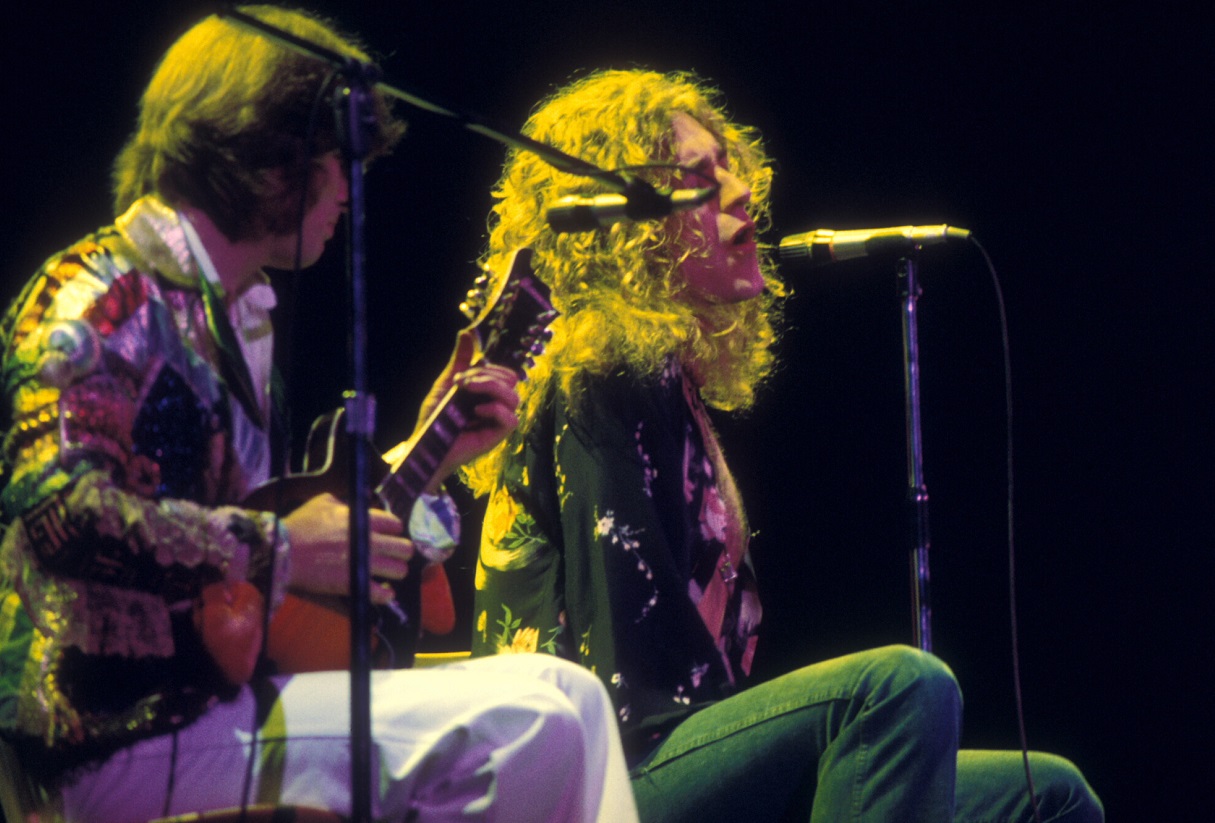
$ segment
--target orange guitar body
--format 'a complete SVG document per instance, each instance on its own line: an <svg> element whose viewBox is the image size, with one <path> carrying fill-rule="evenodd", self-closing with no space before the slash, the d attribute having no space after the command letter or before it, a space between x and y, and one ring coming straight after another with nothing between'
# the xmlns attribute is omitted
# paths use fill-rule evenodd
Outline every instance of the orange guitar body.
<svg viewBox="0 0 1215 823"><path fill-rule="evenodd" d="M346 597L289 593L272 617L266 647L267 655L281 672L296 673L349 669L351 659L349 605ZM431 634L442 635L449 633L455 626L455 611L448 579L442 564L434 564L423 568L421 584L421 617L423 630ZM381 657L378 639L373 633L371 648L373 659L377 664L388 664Z"/></svg>

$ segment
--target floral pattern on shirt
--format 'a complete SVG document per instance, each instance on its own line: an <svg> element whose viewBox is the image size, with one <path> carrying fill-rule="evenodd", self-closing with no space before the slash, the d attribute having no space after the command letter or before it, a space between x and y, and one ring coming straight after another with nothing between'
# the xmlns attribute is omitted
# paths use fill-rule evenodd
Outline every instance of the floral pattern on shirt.
<svg viewBox="0 0 1215 823"><path fill-rule="evenodd" d="M721 626L726 635L716 641L699 613L696 603L707 573L714 574L728 533L746 528L736 495L726 495L704 438L707 431L687 399L696 395L673 362L662 374L648 381L617 375L593 383L577 413L552 398L489 498L476 576L476 628L472 648L476 655L528 650L548 651L578 662L600 675L613 698L627 747L635 757L688 712L734 692L758 630L758 604L753 573L746 556L730 589Z"/></svg>

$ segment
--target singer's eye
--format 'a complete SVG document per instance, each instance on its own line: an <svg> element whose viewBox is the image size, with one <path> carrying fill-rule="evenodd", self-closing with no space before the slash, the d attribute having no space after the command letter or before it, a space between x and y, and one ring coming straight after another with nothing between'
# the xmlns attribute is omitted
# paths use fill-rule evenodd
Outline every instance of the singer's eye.
<svg viewBox="0 0 1215 823"><path fill-rule="evenodd" d="M679 178L680 185L684 187L694 187L711 186L716 183L716 167L711 159L706 158L692 167L682 169Z"/></svg>

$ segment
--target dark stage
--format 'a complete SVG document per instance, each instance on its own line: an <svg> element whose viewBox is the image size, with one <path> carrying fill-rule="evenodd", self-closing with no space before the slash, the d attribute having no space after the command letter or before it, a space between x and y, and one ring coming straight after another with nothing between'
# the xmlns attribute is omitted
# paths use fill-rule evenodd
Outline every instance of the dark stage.
<svg viewBox="0 0 1215 823"><path fill-rule="evenodd" d="M1202 690L1212 646L1213 505L1210 370L1211 266L1201 245L1211 233L1210 44L1197 15L1140 6L1131 12L1040 3L1029 5L751 2L453 3L311 3L366 37L393 83L515 130L536 100L580 69L635 65L694 70L719 84L738 119L759 125L778 164L771 241L801 231L944 223L971 228L995 263L1008 307L1014 409L1016 584L1026 725L1031 747L1063 753L1082 767L1114 820L1203 821L1208 773L1194 754L1210 748L1212 701ZM893 266L864 260L813 271L786 270L792 290L781 370L750 415L718 421L759 538L752 544L767 610L759 661L765 675L862 647L912 640L908 566L900 306ZM961 242L926 249L921 259L920 333L926 481L930 495L934 650L954 668L966 696L966 747L1018 746L1010 638L1003 366L996 296L981 253ZM42 3L5 29L5 302L46 255L109 220L108 167L132 124L138 95L158 55L208 4L129 1L103 12ZM471 283L503 147L433 115L402 108L411 131L392 158L378 162L368 182L372 379L384 447L412 427L412 415L462 320L455 308ZM297 427L332 405L346 386L341 245L299 282L293 394ZM449 567L470 587L478 506L468 500L467 542Z"/></svg>

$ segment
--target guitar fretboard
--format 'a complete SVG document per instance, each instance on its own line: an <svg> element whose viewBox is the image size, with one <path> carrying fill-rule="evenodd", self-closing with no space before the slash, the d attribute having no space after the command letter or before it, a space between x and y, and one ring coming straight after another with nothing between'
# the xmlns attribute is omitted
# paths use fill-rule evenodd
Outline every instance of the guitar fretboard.
<svg viewBox="0 0 1215 823"><path fill-rule="evenodd" d="M374 491L387 510L407 522L414 503L435 475L440 464L471 415L471 397L466 392L453 388L444 398L404 457Z"/></svg>

